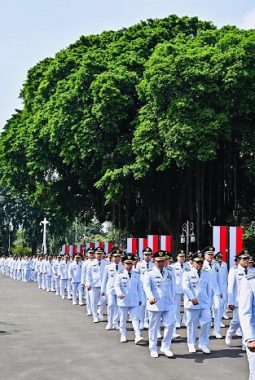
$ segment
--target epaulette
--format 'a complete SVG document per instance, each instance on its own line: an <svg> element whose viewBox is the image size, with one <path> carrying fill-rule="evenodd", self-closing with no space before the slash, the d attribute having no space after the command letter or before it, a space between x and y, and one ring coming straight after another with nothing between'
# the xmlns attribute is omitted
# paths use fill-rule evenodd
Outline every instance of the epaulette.
<svg viewBox="0 0 255 380"><path fill-rule="evenodd" d="M166 269L170 271L173 271L173 268L171 266L167 266Z"/></svg>
<svg viewBox="0 0 255 380"><path fill-rule="evenodd" d="M246 276L247 280L255 279L255 273L252 273Z"/></svg>
<svg viewBox="0 0 255 380"><path fill-rule="evenodd" d="M191 271L191 269L189 268L185 268L184 271L187 272Z"/></svg>
<svg viewBox="0 0 255 380"><path fill-rule="evenodd" d="M209 268L203 268L201 269L205 271L205 272L209 272Z"/></svg>
<svg viewBox="0 0 255 380"><path fill-rule="evenodd" d="M123 270L119 270L118 273L119 274L123 273Z"/></svg>

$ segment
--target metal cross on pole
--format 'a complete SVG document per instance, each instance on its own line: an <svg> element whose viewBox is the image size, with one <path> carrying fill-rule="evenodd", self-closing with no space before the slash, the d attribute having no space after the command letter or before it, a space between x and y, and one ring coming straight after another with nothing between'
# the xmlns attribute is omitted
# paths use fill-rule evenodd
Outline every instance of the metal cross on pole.
<svg viewBox="0 0 255 380"><path fill-rule="evenodd" d="M44 216L44 220L40 222L40 225L43 225L43 242L42 246L43 250L43 254L46 255L47 253L46 235L46 228L47 224L51 225L50 224Z"/></svg>

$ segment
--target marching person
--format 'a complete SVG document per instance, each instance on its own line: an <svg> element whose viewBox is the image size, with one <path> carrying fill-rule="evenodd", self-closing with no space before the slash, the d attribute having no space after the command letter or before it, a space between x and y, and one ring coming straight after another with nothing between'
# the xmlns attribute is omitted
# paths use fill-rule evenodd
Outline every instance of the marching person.
<svg viewBox="0 0 255 380"><path fill-rule="evenodd" d="M212 303L211 308L212 314L214 318L214 326L213 335L218 339L222 339L221 330L221 324L220 306L223 298L222 291L220 284L218 264L214 259L214 255L215 249L214 247L207 247L203 249L204 259L203 268L207 270L210 274L211 278L212 290Z"/></svg>
<svg viewBox="0 0 255 380"><path fill-rule="evenodd" d="M177 255L177 260L178 261L171 265L174 270L176 283L175 292L175 319L176 323L175 324L176 328L180 328L181 326L181 302L184 294L182 286L182 280L184 272L190 270L190 266L185 262L185 254L183 250L181 250Z"/></svg>
<svg viewBox="0 0 255 380"><path fill-rule="evenodd" d="M54 292L53 279L53 265L52 256L49 256L48 259L45 264L46 278L46 288L47 292Z"/></svg>
<svg viewBox="0 0 255 380"><path fill-rule="evenodd" d="M239 314L238 313L240 282L246 275L251 273L254 271L248 267L250 256L246 251L242 251L239 255L236 256L237 266L232 267L229 272L228 279L228 308L233 312L233 316L226 334L225 341L226 345L230 346L232 341L232 337L235 332L240 328ZM242 349L245 350L245 346L244 343Z"/></svg>
<svg viewBox="0 0 255 380"><path fill-rule="evenodd" d="M144 289L147 299L147 307L149 318L149 348L151 357L156 358L158 357L157 346L157 339L161 321L161 318L164 326L164 335L162 340L160 349L163 354L168 357L173 357L173 353L170 349L171 345L171 339L173 334L175 322L174 308L175 288L174 270L170 270L165 267L165 262L167 253L161 250L154 253L153 256L155 267L150 271L145 273L144 282Z"/></svg>
<svg viewBox="0 0 255 380"><path fill-rule="evenodd" d="M123 257L124 269L118 272L116 276L114 288L117 296L117 304L119 308L120 322L120 328L119 330L121 335L120 340L121 343L125 343L127 341L126 334L126 326L128 314L130 316L135 334L135 344L138 344L142 339L139 326L139 306L141 303L141 286L140 275L136 271L132 270L133 264L133 256L130 254L128 254Z"/></svg>
<svg viewBox="0 0 255 380"><path fill-rule="evenodd" d="M248 360L250 373L249 380L255 380L255 274L254 272L241 279L240 283L239 296L239 306L238 308L241 328L243 332L243 339L245 343L246 347L246 351Z"/></svg>
<svg viewBox="0 0 255 380"><path fill-rule="evenodd" d="M83 304L83 289L81 285L82 267L81 256L77 254L74 259L74 260L71 264L70 262L69 273L70 281L72 285L72 304L75 305L77 304L77 293L78 295L79 301L79 305L82 306Z"/></svg>
<svg viewBox="0 0 255 380"><path fill-rule="evenodd" d="M114 287L115 279L117 273L124 270L123 264L120 262L121 258L121 254L119 250L113 250L111 255L112 257L112 262L105 267L103 275L101 290L101 296L107 296L108 304L108 322L106 326L106 330L110 330L115 329L119 327L119 309L117 305L117 296Z"/></svg>
<svg viewBox="0 0 255 380"><path fill-rule="evenodd" d="M102 322L104 319L103 310L106 303L106 297L101 295L101 283L105 267L110 264L104 258L103 260L104 252L101 248L97 248L95 252L95 259L90 262L87 267L86 272L86 285L88 289L91 293L91 309L94 323L98 323L100 318ZM98 316L97 308L100 301L99 312Z"/></svg>
<svg viewBox="0 0 255 380"><path fill-rule="evenodd" d="M65 298L65 290L67 290L67 299L72 299L71 292L71 285L69 279L69 265L70 267L69 256L67 255L65 255L63 260L60 263L58 270L58 275L60 279L60 293L62 297L63 301Z"/></svg>
<svg viewBox="0 0 255 380"><path fill-rule="evenodd" d="M223 316L225 320L229 318L226 314L225 316L227 305L227 296L228 276L228 270L227 265L226 263L222 261L222 254L221 252L217 252L214 256L214 258L218 264L219 276L219 283L221 291L222 297L220 301L220 313L219 311L220 325L221 327L225 327L225 326L222 321Z"/></svg>
<svg viewBox="0 0 255 380"><path fill-rule="evenodd" d="M141 290L142 297L141 304L139 308L140 315L139 320L140 318L140 330L143 330L144 328L148 328L148 313L146 310L146 297L145 293L143 289L144 288L143 283L145 273L153 269L154 265L152 261L152 250L150 247L146 247L143 251L143 260L137 264L136 270L140 275L142 291Z"/></svg>
<svg viewBox="0 0 255 380"><path fill-rule="evenodd" d="M59 268L61 261L61 255L58 255L56 260L54 260L53 267L52 266L53 273L53 277L54 283L53 287L54 287L56 291L56 295L59 295L60 293L60 275L58 273Z"/></svg>
<svg viewBox="0 0 255 380"><path fill-rule="evenodd" d="M87 268L90 263L95 259L95 250L92 248L88 248L86 252L87 259L84 260L82 265L82 269L81 284L83 288L85 291L86 305L87 315L90 316L92 315L91 308L91 293L86 285L86 278Z"/></svg>
<svg viewBox="0 0 255 380"><path fill-rule="evenodd" d="M187 343L189 352L193 353L197 351L195 346L196 340L198 323L200 323L201 328L199 340L199 347L204 353L208 354L210 353L209 344L209 339L211 320L211 303L212 293L211 276L207 268L203 268L203 258L196 254L193 258L193 266L191 270L184 273L182 284L184 292L184 307L186 312L187 324Z"/></svg>

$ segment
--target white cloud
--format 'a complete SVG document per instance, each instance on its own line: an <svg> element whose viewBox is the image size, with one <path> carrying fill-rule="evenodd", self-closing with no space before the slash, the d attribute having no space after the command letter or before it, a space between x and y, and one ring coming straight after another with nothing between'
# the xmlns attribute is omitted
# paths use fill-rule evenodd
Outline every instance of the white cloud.
<svg viewBox="0 0 255 380"><path fill-rule="evenodd" d="M255 29L255 8L245 14L242 20L240 27L244 29Z"/></svg>

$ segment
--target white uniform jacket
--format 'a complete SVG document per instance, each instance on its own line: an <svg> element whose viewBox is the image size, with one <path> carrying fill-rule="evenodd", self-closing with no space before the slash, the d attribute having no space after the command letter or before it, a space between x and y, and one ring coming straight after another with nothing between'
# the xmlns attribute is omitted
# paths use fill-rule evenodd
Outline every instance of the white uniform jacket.
<svg viewBox="0 0 255 380"><path fill-rule="evenodd" d="M79 283L81 282L82 268L82 263L81 261L77 263L76 262L72 262L69 267L69 278L70 278L72 283Z"/></svg>
<svg viewBox="0 0 255 380"><path fill-rule="evenodd" d="M182 282L184 293L184 307L190 309L198 309L209 308L211 307L212 291L211 276L208 270L202 268L200 278L196 270L197 269L193 268L189 271L184 273ZM191 300L195 298L199 301L198 305L193 305Z"/></svg>
<svg viewBox="0 0 255 380"><path fill-rule="evenodd" d="M61 261L58 269L58 274L61 280L68 280L69 278L69 269L70 263L69 261L65 262L67 261Z"/></svg>
<svg viewBox="0 0 255 380"><path fill-rule="evenodd" d="M112 263L108 265L107 265L104 270L102 282L101 290L103 293L116 295L114 287L116 275L119 271L120 272L124 270L123 264L119 263L118 264ZM118 265L118 270L117 272L116 265Z"/></svg>
<svg viewBox="0 0 255 380"><path fill-rule="evenodd" d="M176 294L183 294L182 280L184 272L186 271L190 271L190 266L188 263L184 262L183 264L183 268L181 267L181 263L179 262L177 262L171 265L171 266L173 269L175 274L176 288Z"/></svg>
<svg viewBox="0 0 255 380"><path fill-rule="evenodd" d="M144 279L144 290L146 295L147 301L147 310L152 311L166 311L170 310L174 308L175 286L175 279L174 270L169 267L163 269L163 277L161 272L158 268L154 267L154 269L146 273ZM151 306L148 299L153 297L156 299L156 303Z"/></svg>
<svg viewBox="0 0 255 380"><path fill-rule="evenodd" d="M244 341L255 340L255 274L253 273L244 278L240 281L239 304L239 314L240 322L243 334Z"/></svg>
<svg viewBox="0 0 255 380"><path fill-rule="evenodd" d="M238 307L239 292L240 282L245 276L245 268L240 265L231 268L229 272L228 279L228 305L233 305L236 307ZM249 274L254 271L253 270L249 268L247 268L247 274Z"/></svg>
<svg viewBox="0 0 255 380"><path fill-rule="evenodd" d="M119 271L116 276L115 281L114 287L117 297L118 295L117 302L118 307L132 307L139 306L139 302L141 302L141 289L140 274L135 271L131 270L131 278L129 278L128 271L124 270L125 271ZM123 300L118 297L124 295Z"/></svg>
<svg viewBox="0 0 255 380"><path fill-rule="evenodd" d="M99 266L99 261L96 259L95 259L91 261L87 267L86 274L86 285L93 287L100 287L101 289L101 283L105 267L110 264L109 263L109 262L105 260L101 260Z"/></svg>

